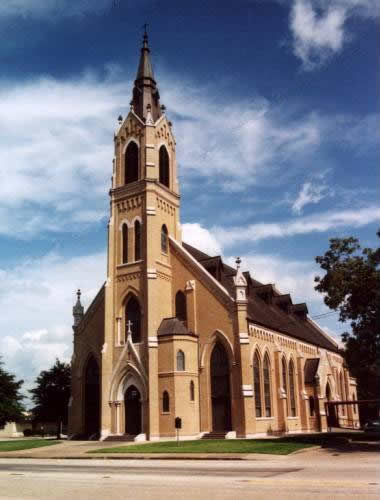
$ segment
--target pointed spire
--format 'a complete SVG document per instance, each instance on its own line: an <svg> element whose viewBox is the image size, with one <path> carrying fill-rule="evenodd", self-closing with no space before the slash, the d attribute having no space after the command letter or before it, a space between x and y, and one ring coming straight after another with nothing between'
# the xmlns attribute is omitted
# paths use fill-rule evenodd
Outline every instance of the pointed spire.
<svg viewBox="0 0 380 500"><path fill-rule="evenodd" d="M150 109L151 119L155 122L160 117L162 113L159 101L159 94L154 77L153 69L150 57L150 50L148 40L148 35L146 30L147 24L144 24L144 30L143 41L141 49L140 59L135 82L133 92L132 104L133 110L144 122Z"/></svg>
<svg viewBox="0 0 380 500"><path fill-rule="evenodd" d="M81 295L81 291L82 290L78 289L77 294L77 301L73 309L74 324L73 327L75 328L80 322L83 317L84 313L84 309L82 305L80 299Z"/></svg>

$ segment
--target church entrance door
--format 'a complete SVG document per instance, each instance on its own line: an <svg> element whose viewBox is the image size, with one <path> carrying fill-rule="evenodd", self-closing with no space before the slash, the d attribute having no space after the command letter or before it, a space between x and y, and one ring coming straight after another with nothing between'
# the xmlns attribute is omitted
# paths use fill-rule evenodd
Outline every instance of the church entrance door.
<svg viewBox="0 0 380 500"><path fill-rule="evenodd" d="M139 390L132 384L127 390L125 394L125 433L131 435L137 435L141 433L142 426L141 425L141 418L142 414L141 409L141 396Z"/></svg>
<svg viewBox="0 0 380 500"><path fill-rule="evenodd" d="M230 387L230 378L228 357L223 346L218 342L215 346L212 353L210 366L211 378L212 419L212 430L215 432L231 431L231 410Z"/></svg>
<svg viewBox="0 0 380 500"><path fill-rule="evenodd" d="M89 437L100 432L100 389L99 368L95 359L91 356L87 363L85 375L85 433L87 437Z"/></svg>

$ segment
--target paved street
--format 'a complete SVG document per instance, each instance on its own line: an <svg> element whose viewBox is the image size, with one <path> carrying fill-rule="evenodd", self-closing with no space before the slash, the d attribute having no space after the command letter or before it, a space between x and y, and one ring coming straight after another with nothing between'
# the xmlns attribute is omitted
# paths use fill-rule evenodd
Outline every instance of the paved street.
<svg viewBox="0 0 380 500"><path fill-rule="evenodd" d="M216 461L204 460L106 460L12 459L0 459L0 499L56 499L73 500L85 498L98 499L166 499L233 499L290 498L294 499L317 498L331 499L338 497L369 499L380 497L380 458L377 452L343 453L322 450L321 449L286 457L261 456L251 460Z"/></svg>

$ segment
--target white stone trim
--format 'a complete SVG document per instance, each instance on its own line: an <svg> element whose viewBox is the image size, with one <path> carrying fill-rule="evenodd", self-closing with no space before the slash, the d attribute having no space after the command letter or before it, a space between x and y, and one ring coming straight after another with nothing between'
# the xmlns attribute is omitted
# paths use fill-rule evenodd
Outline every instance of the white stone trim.
<svg viewBox="0 0 380 500"><path fill-rule="evenodd" d="M122 154L125 155L126 150L128 146L131 142L135 142L135 143L138 147L139 151L140 149L140 145L136 138L132 137L130 137L126 142L122 150Z"/></svg>
<svg viewBox="0 0 380 500"><path fill-rule="evenodd" d="M157 270L154 268L150 268L148 269L147 270L147 278L150 279L157 279Z"/></svg>
<svg viewBox="0 0 380 500"><path fill-rule="evenodd" d="M145 147L147 149L155 149L155 145L153 144L146 144Z"/></svg>
<svg viewBox="0 0 380 500"><path fill-rule="evenodd" d="M157 165L153 162L147 162L146 161L145 166L150 167L154 167Z"/></svg>
<svg viewBox="0 0 380 500"><path fill-rule="evenodd" d="M148 347L158 347L158 340L157 336L149 336L148 339Z"/></svg>
<svg viewBox="0 0 380 500"><path fill-rule="evenodd" d="M239 336L240 344L249 344L249 338L248 333L240 333Z"/></svg>
<svg viewBox="0 0 380 500"><path fill-rule="evenodd" d="M146 211L147 215L156 215L156 207L147 206Z"/></svg>
<svg viewBox="0 0 380 500"><path fill-rule="evenodd" d="M227 432L225 436L225 439L236 439L237 435L236 437L236 431L229 431L231 432Z"/></svg>

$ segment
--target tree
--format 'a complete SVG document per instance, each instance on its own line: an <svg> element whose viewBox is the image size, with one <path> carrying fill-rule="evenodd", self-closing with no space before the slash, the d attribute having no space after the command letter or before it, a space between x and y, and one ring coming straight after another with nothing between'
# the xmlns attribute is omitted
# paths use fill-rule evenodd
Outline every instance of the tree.
<svg viewBox="0 0 380 500"><path fill-rule="evenodd" d="M23 414L24 408L22 404L22 399L25 397L19 393L20 389L23 383L23 380L15 381L15 375L8 373L2 366L3 364L0 360L0 428L3 428L7 422L17 421L23 418Z"/></svg>
<svg viewBox="0 0 380 500"><path fill-rule="evenodd" d="M316 290L325 294L324 301L327 306L334 310L339 311L339 321L343 322L350 321L352 331L342 333L342 340L345 345L344 356L351 374L357 378L358 386L358 395L360 399L378 399L380 394L380 249L362 248L356 237L330 239L330 249L322 256L316 257L316 261L326 273L323 278L318 276L314 279L317 284ZM380 229L376 235L380 236Z"/></svg>
<svg viewBox="0 0 380 500"><path fill-rule="evenodd" d="M32 395L32 399L36 406L34 407L33 412L36 418L43 422L52 421L57 421L57 437L59 440L60 436L62 423L67 423L68 415L68 406L71 389L71 371L70 364L62 362L57 358L53 367L45 371L41 371L35 382L36 387L29 391Z"/></svg>

